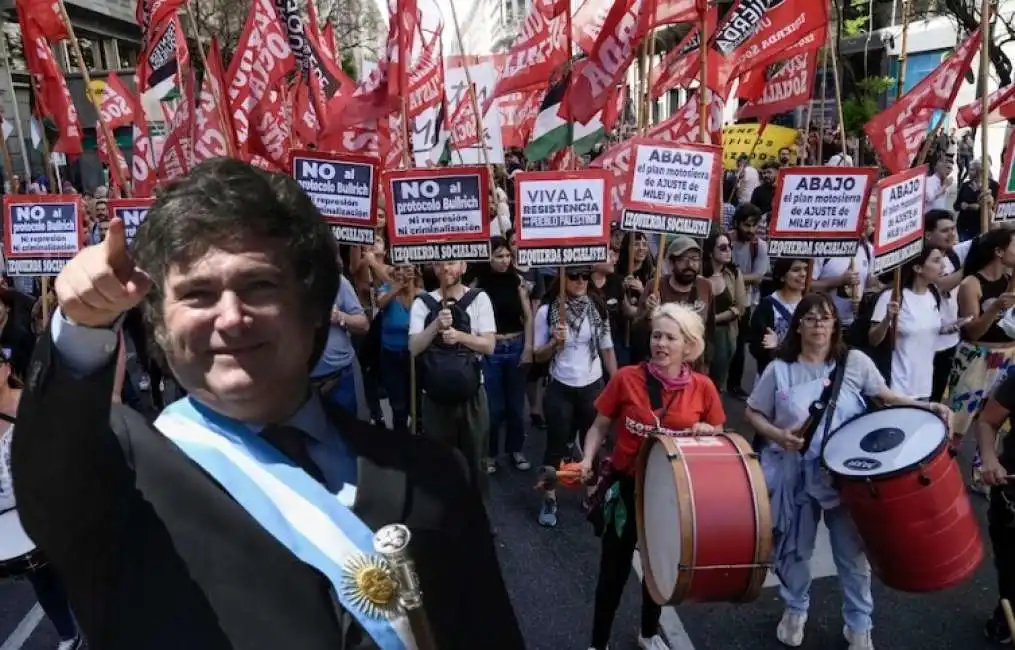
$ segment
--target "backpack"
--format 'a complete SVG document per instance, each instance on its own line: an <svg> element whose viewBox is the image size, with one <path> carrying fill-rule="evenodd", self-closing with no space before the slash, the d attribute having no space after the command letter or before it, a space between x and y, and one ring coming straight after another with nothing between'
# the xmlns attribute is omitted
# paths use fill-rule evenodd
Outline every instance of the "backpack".
<svg viewBox="0 0 1015 650"><path fill-rule="evenodd" d="M431 400L441 405L459 405L472 399L481 388L480 362L475 352L462 344L448 345L438 336L419 358L421 388ZM471 333L471 319L467 312L468 307L481 291L473 288L468 290L460 300L451 303L449 307L452 314L453 328L464 333ZM443 306L430 293L424 293L419 296L428 309L423 327L428 327L437 317Z"/></svg>

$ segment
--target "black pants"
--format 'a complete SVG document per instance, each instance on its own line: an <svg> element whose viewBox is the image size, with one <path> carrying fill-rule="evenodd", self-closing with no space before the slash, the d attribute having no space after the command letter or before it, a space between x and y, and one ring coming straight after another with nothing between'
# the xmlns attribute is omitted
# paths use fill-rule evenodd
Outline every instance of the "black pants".
<svg viewBox="0 0 1015 650"><path fill-rule="evenodd" d="M954 356L957 346L935 353L933 364L933 374L932 393L930 397L930 401L935 402L940 402L947 387L948 381L952 366Z"/></svg>
<svg viewBox="0 0 1015 650"><path fill-rule="evenodd" d="M727 391L735 389L742 390L742 380L744 371L745 359L745 353L752 309L748 309L741 317L739 322L737 339L735 348L729 366L729 371L726 382Z"/></svg>
<svg viewBox="0 0 1015 650"><path fill-rule="evenodd" d="M626 508L627 514L625 524L619 537L612 522L607 522L603 535L599 572L595 595L593 626L591 645L597 650L604 650L609 642L613 621L632 567L632 561L637 539L636 514L634 494L635 482L633 477L625 476L620 479L620 496ZM648 638L658 633L658 629L661 607L655 604L642 581L642 596L640 632L642 637Z"/></svg>
<svg viewBox="0 0 1015 650"><path fill-rule="evenodd" d="M69 604L67 596L61 581L51 566L46 565L27 574L27 578L32 585L39 603L63 642L78 637L78 628Z"/></svg>
<svg viewBox="0 0 1015 650"><path fill-rule="evenodd" d="M995 566L997 572L999 599L1015 600L1015 495L1010 487L1005 497L1001 487L991 487L988 514L988 532L993 550Z"/></svg>
<svg viewBox="0 0 1015 650"><path fill-rule="evenodd" d="M602 378L585 387L572 387L561 383L551 378L544 392L543 411L546 424L546 448L544 452L543 465L557 468L562 460L567 456L568 445L577 433L583 437L595 419L596 415L594 404L603 387Z"/></svg>

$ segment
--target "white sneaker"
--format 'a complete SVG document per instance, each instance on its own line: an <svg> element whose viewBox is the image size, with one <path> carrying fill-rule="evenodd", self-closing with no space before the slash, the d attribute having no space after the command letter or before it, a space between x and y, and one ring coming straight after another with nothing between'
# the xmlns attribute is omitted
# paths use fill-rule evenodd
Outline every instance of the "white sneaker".
<svg viewBox="0 0 1015 650"><path fill-rule="evenodd" d="M849 644L849 650L874 650L871 630L867 630L862 632L856 632L852 631L847 627L843 627L843 636Z"/></svg>
<svg viewBox="0 0 1015 650"><path fill-rule="evenodd" d="M648 638L642 637L639 633L638 640L638 646L640 650L670 650L668 645L659 634L654 635Z"/></svg>
<svg viewBox="0 0 1015 650"><path fill-rule="evenodd" d="M73 639L61 641L58 645L56 650L78 650L82 647L83 641L80 636Z"/></svg>
<svg viewBox="0 0 1015 650"><path fill-rule="evenodd" d="M807 615L789 611L785 611L777 627L776 635L778 640L785 645L791 647L798 647L802 645L804 637L804 629L807 619Z"/></svg>

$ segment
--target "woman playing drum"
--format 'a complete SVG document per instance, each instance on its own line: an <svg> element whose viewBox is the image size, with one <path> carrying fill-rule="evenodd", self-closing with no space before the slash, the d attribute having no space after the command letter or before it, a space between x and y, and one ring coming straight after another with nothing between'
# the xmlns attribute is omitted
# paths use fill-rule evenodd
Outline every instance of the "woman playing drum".
<svg viewBox="0 0 1015 650"><path fill-rule="evenodd" d="M610 461L611 471L603 480L609 485L602 505L605 520L599 574L596 591L591 648L605 650L613 621L629 573L637 537L635 497L635 460L643 443L649 435L709 434L724 424L725 416L719 395L709 376L691 371L689 364L703 355L705 323L689 306L667 302L653 313L650 343L651 359L643 364L621 368L612 378L596 402L597 417L587 433L582 469L586 476L591 475L594 460L613 423L619 420L618 437ZM643 583L641 625L638 647L651 650L667 647L658 635L660 607L653 602ZM662 409L653 408L648 382L660 388Z"/></svg>
<svg viewBox="0 0 1015 650"><path fill-rule="evenodd" d="M870 567L855 527L821 465L820 454L823 436L846 420L866 410L865 398L876 398L888 404L916 406L930 409L945 419L950 412L944 405L917 401L891 392L871 359L857 350L846 352L835 306L826 294L808 294L796 308L786 338L773 361L763 372L747 402L746 419L767 442L762 448L761 462L771 499L775 568L781 582L780 594L787 607L777 628L777 640L793 648L802 645L809 604L810 575L809 562L813 551L819 519L824 515L843 596L844 635L851 650L870 650L873 608ZM839 394L834 397L834 369L843 360L845 364ZM811 415L817 404L827 404L832 411L829 418Z"/></svg>

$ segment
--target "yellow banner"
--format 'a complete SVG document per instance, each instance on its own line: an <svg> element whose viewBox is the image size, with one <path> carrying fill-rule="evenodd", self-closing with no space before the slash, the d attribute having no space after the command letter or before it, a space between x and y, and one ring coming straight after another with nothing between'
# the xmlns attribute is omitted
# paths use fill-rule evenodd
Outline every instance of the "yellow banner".
<svg viewBox="0 0 1015 650"><path fill-rule="evenodd" d="M735 169L737 157L744 153L751 156L750 164L755 167L759 167L768 160L778 160L778 153L781 148L788 147L793 148L798 134L798 130L770 124L764 130L760 138L758 136L759 123L731 125L723 128L722 140L724 168L729 169Z"/></svg>

